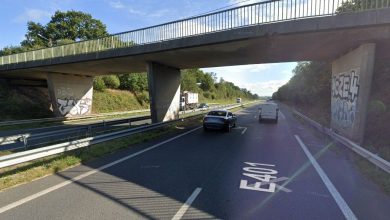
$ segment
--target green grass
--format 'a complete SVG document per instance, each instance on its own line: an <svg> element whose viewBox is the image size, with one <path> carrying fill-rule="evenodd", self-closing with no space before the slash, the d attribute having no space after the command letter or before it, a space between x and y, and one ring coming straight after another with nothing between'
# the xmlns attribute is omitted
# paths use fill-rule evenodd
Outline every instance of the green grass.
<svg viewBox="0 0 390 220"><path fill-rule="evenodd" d="M7 168L0 169L0 191L10 187L29 182L38 178L58 172L77 165L83 163L93 160L118 151L124 149L132 147L138 144L162 137L168 135L172 135L184 132L185 131L201 124L201 116L190 119L170 125L165 127L142 133L90 146L90 147L66 153L48 157L21 164Z"/></svg>
<svg viewBox="0 0 390 220"><path fill-rule="evenodd" d="M144 102L140 103L137 98L134 94L128 91L114 90L110 90L108 89L103 92L98 91L94 91L93 98L93 107L92 109L93 113L104 113L111 112L128 111L141 109L145 109L149 108L149 104Z"/></svg>
<svg viewBox="0 0 390 220"><path fill-rule="evenodd" d="M390 175L384 171L380 168L377 167L370 162L366 159L356 155L354 159L355 164L356 164L363 174L364 175L374 182L389 196L390 196Z"/></svg>

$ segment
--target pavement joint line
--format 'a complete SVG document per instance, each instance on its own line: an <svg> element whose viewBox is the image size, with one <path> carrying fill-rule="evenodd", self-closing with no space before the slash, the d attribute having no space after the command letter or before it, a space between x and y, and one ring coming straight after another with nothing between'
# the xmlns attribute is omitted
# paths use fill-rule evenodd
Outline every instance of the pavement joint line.
<svg viewBox="0 0 390 220"><path fill-rule="evenodd" d="M194 132L202 127L200 126L184 133L171 138L149 147L127 156L123 157L122 158L100 167L92 170L88 172L75 177L71 179L58 184L41 191L32 195L26 197L17 201L0 208L0 214L1 214L12 209L31 201L52 192L56 190L66 186L74 182L76 182L84 178L101 171L110 167L114 166L127 160L154 149L172 141Z"/></svg>
<svg viewBox="0 0 390 220"><path fill-rule="evenodd" d="M306 146L303 142L298 135L294 135L294 136L304 152L310 161L322 180L328 190L332 196L342 212L344 216L347 220L357 220L357 218L348 205L337 190L329 178L312 155Z"/></svg>
<svg viewBox="0 0 390 220"><path fill-rule="evenodd" d="M181 207L172 219L173 220L178 220L182 219L182 218L191 206L191 205L199 194L201 192L202 188L197 187L191 195Z"/></svg>

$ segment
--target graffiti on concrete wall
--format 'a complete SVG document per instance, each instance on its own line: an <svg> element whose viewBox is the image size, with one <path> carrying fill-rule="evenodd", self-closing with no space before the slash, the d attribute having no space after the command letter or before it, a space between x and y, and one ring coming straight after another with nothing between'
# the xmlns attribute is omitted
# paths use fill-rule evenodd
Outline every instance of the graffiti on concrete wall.
<svg viewBox="0 0 390 220"><path fill-rule="evenodd" d="M92 105L92 100L88 98L84 98L86 99L75 100L77 99L57 99L58 108L61 115L63 116L70 115L74 116L87 114L89 112Z"/></svg>
<svg viewBox="0 0 390 220"><path fill-rule="evenodd" d="M359 71L355 69L348 72L341 73L337 74L333 74L332 79L332 89L331 106L332 120L339 126L345 128L351 128L355 122L357 110L357 100L359 93Z"/></svg>

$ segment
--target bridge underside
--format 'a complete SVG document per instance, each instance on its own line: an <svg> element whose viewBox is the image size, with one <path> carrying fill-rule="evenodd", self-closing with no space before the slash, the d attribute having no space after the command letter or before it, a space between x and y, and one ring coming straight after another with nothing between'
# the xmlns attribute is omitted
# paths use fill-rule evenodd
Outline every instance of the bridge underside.
<svg viewBox="0 0 390 220"><path fill-rule="evenodd" d="M25 69L18 69L6 71L0 71L0 75L4 77L21 77L46 79L47 73L54 73L95 76L95 75L112 74L135 72L145 72L147 69L147 63L151 61L169 66L173 66L180 69L255 64L302 61L330 61L355 48L364 43L376 43L379 45L389 44L390 34L390 26L388 27L370 27L355 29L327 31L328 32L305 33L282 35L276 34L252 39L248 39L194 47L167 50L158 52L136 55L131 55L114 58L70 63L36 67ZM225 33L214 33L214 35L222 35Z"/></svg>
<svg viewBox="0 0 390 220"><path fill-rule="evenodd" d="M146 72L148 62L154 62L181 69L269 63L317 60L322 61L331 61L364 43L374 43L378 45L387 44L390 38L390 9L383 9L340 15L296 20L245 27L229 30L150 44L110 50L93 53L64 57L0 66L0 77L22 77L46 79L47 73L55 73L92 76L106 74L114 74L134 72Z"/></svg>

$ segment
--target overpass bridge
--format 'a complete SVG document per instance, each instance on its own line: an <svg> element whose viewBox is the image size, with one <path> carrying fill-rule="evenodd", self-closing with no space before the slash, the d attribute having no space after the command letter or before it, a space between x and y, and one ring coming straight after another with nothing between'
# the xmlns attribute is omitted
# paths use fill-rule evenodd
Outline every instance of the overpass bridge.
<svg viewBox="0 0 390 220"><path fill-rule="evenodd" d="M92 87L93 75L114 74L148 71L152 118L154 122L173 119L178 116L180 87L180 69L266 63L313 60L333 62L332 101L332 126L356 141L362 137L365 120L365 114L374 66L376 51L387 46L390 38L390 0L365 1L337 0L273 0L248 5L185 19L96 39L0 57L0 77L43 79L47 80L54 111L59 115L88 114L92 106ZM345 12L339 9L341 5L351 5L353 2L361 2L354 7L355 12Z"/></svg>

